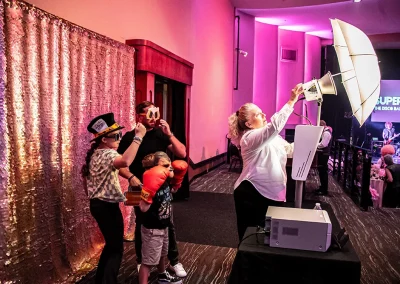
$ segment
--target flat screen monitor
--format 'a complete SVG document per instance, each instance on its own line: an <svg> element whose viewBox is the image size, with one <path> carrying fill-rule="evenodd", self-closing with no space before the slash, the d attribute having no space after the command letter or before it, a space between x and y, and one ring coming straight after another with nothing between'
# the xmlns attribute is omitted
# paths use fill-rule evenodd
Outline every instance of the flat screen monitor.
<svg viewBox="0 0 400 284"><path fill-rule="evenodd" d="M381 85L380 96L374 110L371 115L371 122L400 122L400 80L382 80Z"/></svg>

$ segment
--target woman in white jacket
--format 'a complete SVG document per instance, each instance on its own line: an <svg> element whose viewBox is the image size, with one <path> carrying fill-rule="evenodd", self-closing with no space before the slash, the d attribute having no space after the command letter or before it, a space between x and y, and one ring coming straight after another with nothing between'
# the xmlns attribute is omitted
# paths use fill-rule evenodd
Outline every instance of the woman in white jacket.
<svg viewBox="0 0 400 284"><path fill-rule="evenodd" d="M266 116L258 106L251 103L247 103L240 107L240 109L229 117L229 131L228 136L234 144L240 148L243 161L243 169L241 174L234 186L235 188L234 194L239 240L243 238L246 228L250 226L263 226L266 212L269 206L279 206L286 201L286 182L287 178L285 168L287 159L287 155L292 153L293 149L293 145L284 140L279 134L285 125L290 115L293 111L293 106L297 102L299 95L303 92L301 83L291 90L291 96L288 102L284 105L280 111L276 113L271 117L271 121L267 123Z"/></svg>

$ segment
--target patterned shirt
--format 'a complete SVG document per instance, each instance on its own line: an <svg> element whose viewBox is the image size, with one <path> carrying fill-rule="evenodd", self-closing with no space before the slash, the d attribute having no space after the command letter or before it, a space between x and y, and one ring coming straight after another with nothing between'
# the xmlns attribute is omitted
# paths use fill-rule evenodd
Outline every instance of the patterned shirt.
<svg viewBox="0 0 400 284"><path fill-rule="evenodd" d="M119 170L113 166L114 159L119 155L117 151L112 149L97 149L93 154L89 166L89 176L87 177L87 181L88 197L91 199L96 198L104 201L116 203L127 201L121 190L118 174Z"/></svg>

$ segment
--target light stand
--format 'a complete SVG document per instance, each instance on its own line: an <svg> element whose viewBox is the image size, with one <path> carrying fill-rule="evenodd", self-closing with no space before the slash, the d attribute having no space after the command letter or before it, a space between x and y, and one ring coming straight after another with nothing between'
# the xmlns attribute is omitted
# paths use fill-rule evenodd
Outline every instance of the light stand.
<svg viewBox="0 0 400 284"><path fill-rule="evenodd" d="M317 122L317 126L307 125L297 125L295 129L295 136L292 169L292 179L295 180L295 208L301 208L302 204L303 184L307 177L318 146L319 141L323 132L323 128L320 124L320 120L322 104L322 95L327 94L337 94L336 88L330 71L328 73L318 80L314 79L311 81L303 84L304 96L307 101L316 101L318 105Z"/></svg>

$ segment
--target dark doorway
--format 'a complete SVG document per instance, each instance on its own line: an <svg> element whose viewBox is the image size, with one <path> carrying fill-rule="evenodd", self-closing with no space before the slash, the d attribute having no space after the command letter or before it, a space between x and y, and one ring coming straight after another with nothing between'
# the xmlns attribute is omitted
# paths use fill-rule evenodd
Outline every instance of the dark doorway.
<svg viewBox="0 0 400 284"><path fill-rule="evenodd" d="M160 109L160 114L161 118L166 120L169 123L170 127L176 138L186 146L187 137L186 130L187 129L185 112L186 110L186 85L182 83L169 79L157 75L155 78L154 98L154 102ZM174 195L174 199L189 199L189 185L188 174L186 174L181 188ZM181 158L174 157L172 153L168 153L173 160ZM188 161L185 156L184 160Z"/></svg>

